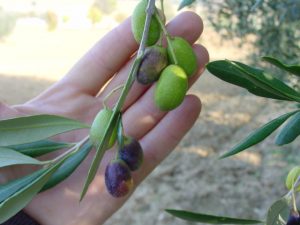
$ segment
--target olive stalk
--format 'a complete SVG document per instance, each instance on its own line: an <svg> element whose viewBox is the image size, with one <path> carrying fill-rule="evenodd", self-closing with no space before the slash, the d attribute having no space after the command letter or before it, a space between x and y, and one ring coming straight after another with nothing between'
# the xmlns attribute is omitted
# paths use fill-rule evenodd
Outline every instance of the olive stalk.
<svg viewBox="0 0 300 225"><path fill-rule="evenodd" d="M89 137L87 136L71 148L67 150L67 151L55 158L47 161L44 161L51 164L58 162L61 159L70 154L76 153L80 148L80 147L88 141Z"/></svg>
<svg viewBox="0 0 300 225"><path fill-rule="evenodd" d="M300 180L300 176L299 175L293 184L292 188L285 196L285 198L292 198L292 207L294 211L294 212L298 212L296 204L295 195L295 187L296 189L299 185Z"/></svg>
<svg viewBox="0 0 300 225"><path fill-rule="evenodd" d="M177 59L171 42L171 38L172 38L170 34L168 32L160 16L158 11L156 9L155 13L155 17L159 23L160 26L166 38L168 45L168 46L170 49L171 57L174 63L175 64L177 65L178 64L178 60Z"/></svg>
<svg viewBox="0 0 300 225"><path fill-rule="evenodd" d="M103 102L103 107L107 107L107 102L110 97L116 92L125 86L123 85L125 84L122 84L116 87L107 94L104 98L102 104Z"/></svg>
<svg viewBox="0 0 300 225"><path fill-rule="evenodd" d="M118 115L120 115L120 112L124 104L126 98L131 88L136 76L137 72L145 51L150 25L151 19L155 12L155 0L149 0L146 11L146 19L142 37L141 43L139 47L137 55L131 67L128 78L123 88L119 98L113 110L113 113L111 117L105 130L103 138L100 142L96 149L96 154L94 158L88 173L80 198L81 201L87 191L90 184L94 178L96 174L97 170L105 152L104 147L106 142L108 138L111 134L113 129L114 123L116 120Z"/></svg>

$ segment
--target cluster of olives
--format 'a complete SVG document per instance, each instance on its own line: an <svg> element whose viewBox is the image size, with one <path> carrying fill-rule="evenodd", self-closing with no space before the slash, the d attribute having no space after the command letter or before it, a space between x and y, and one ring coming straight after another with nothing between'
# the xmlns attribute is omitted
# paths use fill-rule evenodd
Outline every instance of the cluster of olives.
<svg viewBox="0 0 300 225"><path fill-rule="evenodd" d="M157 43L161 36L161 28L156 17L153 16L150 25L149 32L149 36L146 43L148 47L145 49L145 53L139 66L136 79L140 83L146 85L151 84L158 81L155 89L154 100L155 103L158 108L163 111L168 111L174 109L180 105L184 99L185 96L188 89L188 78L192 76L196 72L197 66L197 58L190 44L184 39L180 37L170 37L170 41L166 49ZM141 42L146 16L147 0L142 0L136 7L132 16L132 30L134 37L139 44ZM177 62L175 63L174 58L172 58L172 53L174 53Z"/></svg>
<svg viewBox="0 0 300 225"><path fill-rule="evenodd" d="M158 81L155 90L154 102L160 110L165 111L171 110L179 106L183 101L188 89L188 78L196 72L197 66L197 61L196 56L192 48L186 40L180 37L170 37L167 48L165 48L160 44L156 44L162 36L161 34L162 30L160 23L155 16L152 17L150 25L148 38L146 42L146 48L139 67L137 70L136 80L140 83L146 85L151 84ZM143 159L143 151L139 142L133 138L128 137L124 137L124 141L119 141L119 149L116 158L107 165L105 173L105 182L108 192L115 197L122 197L128 194L133 186L133 182L131 172L137 170L141 166ZM103 139L106 129L113 113L111 109L104 107L97 115L94 120L90 130L90 140L94 146L99 146L99 141ZM132 31L137 42L140 43L143 35L146 17L146 9L148 4L148 0L141 0L136 7L132 16ZM118 135L118 124L113 124L114 128L111 135L103 149L110 149L115 143Z"/></svg>
<svg viewBox="0 0 300 225"><path fill-rule="evenodd" d="M141 146L139 142L133 138L129 137L126 137L124 143L123 147L119 148L118 154L117 155L117 159L112 160L106 167L105 176L105 181L106 187L108 191L112 196L117 197L123 197L129 193L133 186L133 180L131 175L131 171L135 171L135 170L139 169L143 161L143 151Z"/></svg>
<svg viewBox="0 0 300 225"><path fill-rule="evenodd" d="M139 169L143 161L143 151L141 146L139 142L133 138L129 137L124 137L124 143L119 147L116 159L112 160L107 166L105 172L105 183L108 191L112 196L117 197L123 197L129 193L133 186L133 182L131 172ZM94 120L90 130L90 140L94 146L98 146L100 140L102 140L104 136L105 130L112 115L113 111L106 107L97 114ZM115 126L109 140L107 144L104 148L107 149L111 148L115 144L117 137L117 126Z"/></svg>

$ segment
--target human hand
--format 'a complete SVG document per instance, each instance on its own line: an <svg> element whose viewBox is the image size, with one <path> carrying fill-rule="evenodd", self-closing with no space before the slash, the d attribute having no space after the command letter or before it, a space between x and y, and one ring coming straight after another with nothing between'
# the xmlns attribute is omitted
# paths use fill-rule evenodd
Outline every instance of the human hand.
<svg viewBox="0 0 300 225"><path fill-rule="evenodd" d="M94 117L102 107L103 98L114 88L125 82L132 62L131 58L138 47L131 33L130 20L128 19L109 33L94 46L72 69L66 76L43 93L25 104L3 109L12 113L29 114L54 114L72 118L88 123L92 122ZM159 111L155 106L153 100L154 86L143 86L135 82L123 106L123 122L126 136L131 136L140 141L144 151L144 162L141 168L133 174L135 187L171 152L197 119L200 112L201 105L200 100L195 96L189 94L177 109L167 113ZM93 156L92 152L87 158L69 178L55 187L38 195L26 208L26 212L43 225L55 225L59 224L70 225L95 225L101 224L122 206L126 201L128 197L120 198L112 198L106 190L103 176L106 165L113 158L114 151L110 150L105 155L102 161L97 174L82 202L78 203L79 197ZM182 36L192 44L198 39L203 29L202 21L196 14L189 12L184 12L169 23L168 28L171 35ZM208 60L208 54L205 48L199 45L194 45L194 49L198 58L199 73L191 78L190 85L196 81ZM58 136L58 139L71 142L78 141L88 134L86 130ZM116 96L109 99L108 106L113 106L116 100ZM17 176L18 172L10 170L10 176Z"/></svg>

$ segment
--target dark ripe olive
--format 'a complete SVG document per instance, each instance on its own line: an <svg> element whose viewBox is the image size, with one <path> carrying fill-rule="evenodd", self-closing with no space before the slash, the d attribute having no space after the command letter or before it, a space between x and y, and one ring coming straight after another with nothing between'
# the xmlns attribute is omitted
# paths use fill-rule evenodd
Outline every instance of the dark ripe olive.
<svg viewBox="0 0 300 225"><path fill-rule="evenodd" d="M115 159L117 160L112 160L107 166L105 172L105 181L106 187L109 193L114 197L123 197L127 195L133 187L133 181L131 176L131 172L129 168L126 163L122 160L120 159Z"/></svg>
<svg viewBox="0 0 300 225"><path fill-rule="evenodd" d="M162 70L166 67L168 63L167 50L164 48L160 46L155 45L150 47L146 48L145 53L142 60L137 73L137 81L142 84L150 84L154 82L159 79L159 76Z"/></svg>
<svg viewBox="0 0 300 225"><path fill-rule="evenodd" d="M295 212L291 212L291 214L289 216L288 220L287 225L300 225L300 218L299 213Z"/></svg>
<svg viewBox="0 0 300 225"><path fill-rule="evenodd" d="M143 161L143 150L139 142L136 140L130 137L126 137L123 148L119 149L119 158L121 159L127 164L131 171L135 171L135 170L139 169Z"/></svg>

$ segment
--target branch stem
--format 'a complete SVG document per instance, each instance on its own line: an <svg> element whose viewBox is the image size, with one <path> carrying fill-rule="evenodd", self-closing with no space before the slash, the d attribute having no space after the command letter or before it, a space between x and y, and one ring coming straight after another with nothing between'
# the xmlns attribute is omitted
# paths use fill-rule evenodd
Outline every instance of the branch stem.
<svg viewBox="0 0 300 225"><path fill-rule="evenodd" d="M120 84L122 85L119 85L112 90L104 97L103 102L103 107L107 107L107 102L110 97L116 92L120 89L124 87L124 84Z"/></svg>
<svg viewBox="0 0 300 225"><path fill-rule="evenodd" d="M81 201L87 191L90 184L94 178L96 174L97 170L105 152L104 146L106 146L106 143L111 135L116 122L117 118L120 114L122 108L124 104L126 98L131 88L134 81L146 47L146 41L147 43L151 19L155 12L155 0L149 0L146 11L146 18L141 43L138 50L136 58L133 63L130 70L128 78L123 88L119 98L113 110L113 113L110 119L106 128L102 139L99 144L96 148L96 154L89 170L88 175L83 188L80 198Z"/></svg>
<svg viewBox="0 0 300 225"><path fill-rule="evenodd" d="M65 156L70 154L73 153L77 152L83 144L87 142L89 138L89 136L87 136L71 148L62 154L57 157L53 159L48 161L48 162L52 164L57 162L61 159L65 157Z"/></svg>
<svg viewBox="0 0 300 225"><path fill-rule="evenodd" d="M170 50L170 56L173 62L177 65L178 63L178 61L175 54L174 49L171 42L172 37L171 36L168 32L160 16L158 11L156 9L155 13L155 17L159 23L160 26L166 38L169 50Z"/></svg>

